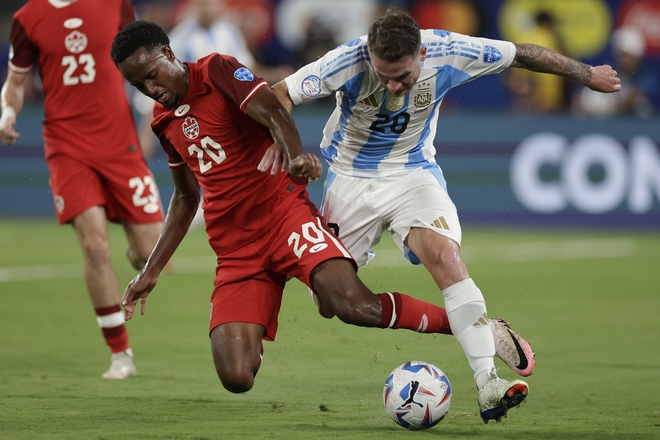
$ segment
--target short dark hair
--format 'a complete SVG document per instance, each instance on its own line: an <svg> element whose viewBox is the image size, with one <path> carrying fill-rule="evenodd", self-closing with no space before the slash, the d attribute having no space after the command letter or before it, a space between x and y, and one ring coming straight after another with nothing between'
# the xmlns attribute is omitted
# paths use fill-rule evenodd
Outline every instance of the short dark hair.
<svg viewBox="0 0 660 440"><path fill-rule="evenodd" d="M368 46L370 53L385 61L392 62L397 61L408 56L415 56L421 47L421 38L420 29L418 23L406 13L395 8L389 8L384 15L376 19L369 29L368 36Z"/></svg>
<svg viewBox="0 0 660 440"><path fill-rule="evenodd" d="M140 47L144 47L149 51L169 45L169 39L165 31L156 24L150 22L139 20L124 26L119 33L115 36L111 49L111 58L115 64L121 63L137 51Z"/></svg>

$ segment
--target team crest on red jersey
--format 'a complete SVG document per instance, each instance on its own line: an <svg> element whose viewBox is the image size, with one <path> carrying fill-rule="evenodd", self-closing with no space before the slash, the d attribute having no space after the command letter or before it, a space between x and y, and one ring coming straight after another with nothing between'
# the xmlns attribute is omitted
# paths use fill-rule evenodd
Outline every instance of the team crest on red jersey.
<svg viewBox="0 0 660 440"><path fill-rule="evenodd" d="M75 30L65 37L65 46L69 52L76 54L82 52L87 46L88 41L86 35L76 30Z"/></svg>
<svg viewBox="0 0 660 440"><path fill-rule="evenodd" d="M191 116L185 118L182 124L182 129L185 136L190 139L196 139L199 135L199 125L195 118Z"/></svg>

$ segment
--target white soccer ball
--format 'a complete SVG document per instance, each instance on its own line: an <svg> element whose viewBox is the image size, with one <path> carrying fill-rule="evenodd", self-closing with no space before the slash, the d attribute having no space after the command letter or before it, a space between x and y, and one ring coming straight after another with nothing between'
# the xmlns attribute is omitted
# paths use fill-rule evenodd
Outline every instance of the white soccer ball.
<svg viewBox="0 0 660 440"><path fill-rule="evenodd" d="M423 361L409 361L394 369L385 382L383 394L384 405L388 414L395 422L404 427L413 430L420 430L427 429L436 425L446 416L450 407L452 391L449 380L442 370L435 366Z"/></svg>

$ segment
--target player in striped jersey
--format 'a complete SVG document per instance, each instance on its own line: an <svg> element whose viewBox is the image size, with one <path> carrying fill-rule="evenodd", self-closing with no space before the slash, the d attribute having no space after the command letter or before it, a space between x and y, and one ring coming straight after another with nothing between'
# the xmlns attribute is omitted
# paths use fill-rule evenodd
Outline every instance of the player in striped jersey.
<svg viewBox="0 0 660 440"><path fill-rule="evenodd" d="M374 257L372 250L384 231L390 231L396 243L411 263L425 265L442 292L452 331L464 349L477 386L481 417L486 422L493 419L499 421L509 409L527 399L528 385L522 381L507 381L499 378L494 365L495 343L488 324L485 300L460 257L461 229L456 209L448 194L442 170L435 160L434 141L440 103L450 89L484 75L498 73L511 66L563 76L600 92L614 92L620 89L620 82L614 70L608 65L592 67L538 46L472 37L441 30L420 30L418 24L404 12L391 9L372 25L367 35L336 48L274 86L275 93L286 108L332 94L336 95L337 105L324 130L320 150L329 164L322 205L322 213L328 222L337 226L339 236L362 268ZM276 149L270 149L260 164L260 170L275 172L279 167Z"/></svg>

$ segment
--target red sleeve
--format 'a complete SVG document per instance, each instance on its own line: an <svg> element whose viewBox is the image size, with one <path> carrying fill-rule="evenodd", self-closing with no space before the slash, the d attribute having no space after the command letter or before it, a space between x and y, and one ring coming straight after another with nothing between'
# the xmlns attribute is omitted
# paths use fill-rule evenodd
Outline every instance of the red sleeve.
<svg viewBox="0 0 660 440"><path fill-rule="evenodd" d="M13 70L20 73L25 73L30 71L38 56L38 51L29 39L23 25L15 17L11 26L10 40L11 42L9 57L9 67Z"/></svg>
<svg viewBox="0 0 660 440"><path fill-rule="evenodd" d="M261 78L257 77L246 67L239 62L233 57L221 55L210 57L208 68L209 79L217 91L226 99L236 104L243 111L252 97L261 89L268 86L267 82Z"/></svg>
<svg viewBox="0 0 660 440"><path fill-rule="evenodd" d="M158 136L162 147L168 156L168 163L171 168L179 167L180 166L185 165L185 161L180 155L174 147L164 135Z"/></svg>
<svg viewBox="0 0 660 440"><path fill-rule="evenodd" d="M135 9L133 5L130 0L122 0L120 16L121 23L120 24L120 30L126 25L135 21L136 21L137 17Z"/></svg>

